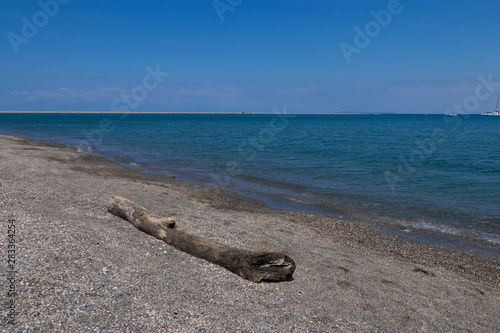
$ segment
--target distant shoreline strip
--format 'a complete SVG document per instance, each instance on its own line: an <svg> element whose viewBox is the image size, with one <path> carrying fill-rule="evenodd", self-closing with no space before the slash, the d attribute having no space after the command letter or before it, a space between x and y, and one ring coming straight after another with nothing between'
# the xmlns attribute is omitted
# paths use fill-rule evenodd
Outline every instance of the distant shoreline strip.
<svg viewBox="0 0 500 333"><path fill-rule="evenodd" d="M272 115L277 113L267 112L121 112L99 111L0 111L0 113L19 114L215 114L223 114L246 115ZM278 114L303 115L371 115L368 113L306 113L280 113Z"/></svg>

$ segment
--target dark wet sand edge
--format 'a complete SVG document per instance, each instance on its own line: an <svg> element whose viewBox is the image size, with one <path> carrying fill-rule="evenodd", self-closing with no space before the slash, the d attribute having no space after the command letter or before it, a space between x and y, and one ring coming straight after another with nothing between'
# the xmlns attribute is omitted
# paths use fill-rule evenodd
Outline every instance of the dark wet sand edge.
<svg viewBox="0 0 500 333"><path fill-rule="evenodd" d="M207 201L211 202L212 206L217 209L240 211L251 213L256 212L270 214L284 220L294 221L305 227L310 226L335 239L336 242L342 243L354 253L366 255L375 254L411 263L419 270L418 264L428 267L442 267L474 281L484 283L493 288L500 289L500 258L488 255L451 249L439 246L425 244L410 240L370 226L348 221L332 223L333 219L327 216L269 208L261 201L218 188L211 188L210 192L201 192ZM141 173L141 169L121 165L113 162L101 156L85 153L79 153L77 158L69 162L59 160L59 162L72 164L72 169L105 177L121 177L145 183L164 184L170 187L175 186L179 192L190 192L205 186L199 184L182 181L166 175ZM75 148L59 143L31 139L0 134L5 138L11 138L26 146L26 150L38 147L51 147L76 152ZM427 270L421 269L423 274L431 274ZM53 158L47 155L47 159Z"/></svg>

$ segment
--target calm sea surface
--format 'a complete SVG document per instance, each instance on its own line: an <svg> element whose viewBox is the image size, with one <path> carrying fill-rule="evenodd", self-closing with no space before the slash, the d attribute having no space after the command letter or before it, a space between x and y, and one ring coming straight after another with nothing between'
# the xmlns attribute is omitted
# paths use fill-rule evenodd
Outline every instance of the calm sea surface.
<svg viewBox="0 0 500 333"><path fill-rule="evenodd" d="M500 117L466 116L450 117L438 115L298 115L272 114L266 115L134 114L0 114L0 133L66 143L84 152L99 154L115 161L139 167L151 172L173 174L185 179L229 188L264 200L272 206L321 212L346 218L368 220L392 231L411 230L420 231L420 238L436 233L486 241L495 246L500 245Z"/></svg>

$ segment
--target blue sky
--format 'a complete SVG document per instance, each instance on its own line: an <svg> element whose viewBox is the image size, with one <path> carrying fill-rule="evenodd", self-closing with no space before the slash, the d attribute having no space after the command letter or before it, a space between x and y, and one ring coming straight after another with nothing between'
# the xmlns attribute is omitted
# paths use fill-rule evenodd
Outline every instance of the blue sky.
<svg viewBox="0 0 500 333"><path fill-rule="evenodd" d="M215 0L163 0L159 1L107 0L2 0L0 26L0 110L110 111L115 110L189 112L271 112L286 105L289 112L363 112L444 113L474 94L481 76L500 83L499 51L500 39L498 32L500 1L437 1L409 0L373 1ZM358 50L346 57L340 45L349 45ZM473 113L481 113L486 99L479 105L469 107ZM369 43L358 36L356 30L368 35ZM377 23L373 11L381 17ZM497 92L489 92L493 101Z"/></svg>

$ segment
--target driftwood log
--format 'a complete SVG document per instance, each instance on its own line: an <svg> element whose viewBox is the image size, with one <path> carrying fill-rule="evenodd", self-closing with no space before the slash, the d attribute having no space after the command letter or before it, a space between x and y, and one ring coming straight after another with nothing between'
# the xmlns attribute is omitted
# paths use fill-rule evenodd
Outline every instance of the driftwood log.
<svg viewBox="0 0 500 333"><path fill-rule="evenodd" d="M175 219L167 218L150 213L144 208L123 197L116 196L110 199L108 209L110 213L126 220L140 230L159 239L180 250L223 267L244 278L254 282L275 282L290 279L296 267L294 262L287 254L275 252L240 250L222 244L206 242L191 234L175 227Z"/></svg>

